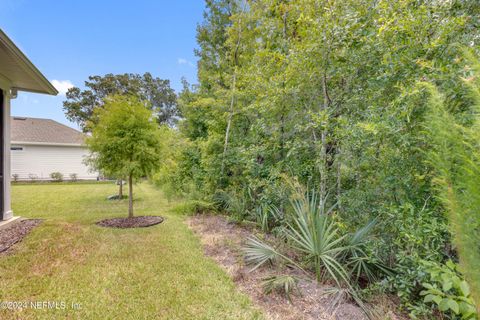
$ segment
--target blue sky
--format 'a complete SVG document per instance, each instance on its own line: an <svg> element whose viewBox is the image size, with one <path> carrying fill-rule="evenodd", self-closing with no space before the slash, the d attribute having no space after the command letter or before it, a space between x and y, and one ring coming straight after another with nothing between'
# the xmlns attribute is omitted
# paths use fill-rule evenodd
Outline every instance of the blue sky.
<svg viewBox="0 0 480 320"><path fill-rule="evenodd" d="M108 73L143 73L147 71L158 77L171 80L172 87L177 91L181 88L180 79L185 76L190 83L196 82L196 58L193 51L196 46L195 32L197 24L201 22L204 5L204 0L137 0L133 1L107 0L0 0L0 26L48 79L52 81L63 91L72 84L81 88L89 75L102 75ZM19 93L18 98L12 101L12 115L48 118L76 127L65 119L62 109L62 101L66 98L62 93L55 97L25 93Z"/></svg>

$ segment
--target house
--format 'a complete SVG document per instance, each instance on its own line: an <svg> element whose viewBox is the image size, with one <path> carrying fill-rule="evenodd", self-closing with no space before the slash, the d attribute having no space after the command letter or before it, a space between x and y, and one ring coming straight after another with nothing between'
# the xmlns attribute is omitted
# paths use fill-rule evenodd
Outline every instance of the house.
<svg viewBox="0 0 480 320"><path fill-rule="evenodd" d="M16 98L18 92L23 91L54 95L59 94L53 86L28 59L8 37L1 29L0 31L0 119L1 123L0 130L0 224L4 224L5 220L14 220L10 202L10 181L11 177L10 166L10 100Z"/></svg>
<svg viewBox="0 0 480 320"><path fill-rule="evenodd" d="M29 180L51 180L51 173L60 172L65 180L79 179L84 180L97 180L98 173L92 172L84 162L85 157L89 154L88 150L84 143L85 135L74 129L50 119L45 119L21 117L11 117L11 171L12 179L16 181Z"/></svg>

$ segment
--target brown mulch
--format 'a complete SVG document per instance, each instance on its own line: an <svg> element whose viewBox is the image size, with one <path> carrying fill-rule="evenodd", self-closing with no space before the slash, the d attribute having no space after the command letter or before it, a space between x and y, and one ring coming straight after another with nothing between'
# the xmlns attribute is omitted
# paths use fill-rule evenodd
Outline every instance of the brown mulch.
<svg viewBox="0 0 480 320"><path fill-rule="evenodd" d="M40 224L43 221L39 219L27 219L14 223L6 228L0 230L0 255L7 254L13 249L12 246L17 243L21 241L27 235L28 235L31 230Z"/></svg>
<svg viewBox="0 0 480 320"><path fill-rule="evenodd" d="M107 219L97 222L96 224L103 227L120 228L138 228L147 227L159 224L164 221L164 218L159 216L138 216L131 218L117 218Z"/></svg>
<svg viewBox="0 0 480 320"><path fill-rule="evenodd" d="M230 222L223 216L198 215L189 218L187 222L189 226L200 238L206 255L212 258L226 270L241 291L249 296L255 304L263 310L267 319L274 319L291 320L295 319L352 320L367 320L366 316L360 308L343 296L328 294L332 287L321 285L316 281L303 277L298 284L298 292L290 297L290 302L283 294L275 292L267 295L263 292L262 283L263 279L274 274L287 274L300 276L295 270L273 270L267 267L261 268L251 271L250 267L245 265L242 252L242 248L248 238L256 233L253 229L240 226ZM381 319L401 319L389 310L380 310L377 305L375 309L381 313Z"/></svg>

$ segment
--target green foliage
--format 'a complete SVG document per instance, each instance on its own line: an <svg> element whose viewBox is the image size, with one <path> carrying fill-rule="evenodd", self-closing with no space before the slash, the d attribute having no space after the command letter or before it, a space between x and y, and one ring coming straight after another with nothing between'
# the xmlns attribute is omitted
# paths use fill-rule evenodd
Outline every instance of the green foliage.
<svg viewBox="0 0 480 320"><path fill-rule="evenodd" d="M297 277L289 275L274 275L264 279L262 284L265 294L269 294L275 291L283 293L289 300L291 295L294 291L298 291L298 287L297 285L299 280Z"/></svg>
<svg viewBox="0 0 480 320"><path fill-rule="evenodd" d="M436 178L435 183L438 188L438 196L447 209L453 235L459 254L461 268L472 288L472 295L478 305L480 305L480 271L477 266L480 262L480 252L477 247L480 242L480 184L478 178L480 171L480 154L479 150L480 132L480 119L479 115L480 107L480 82L478 78L480 74L480 64L479 60L473 60L473 74L465 80L470 89L472 101L466 118L462 120L450 113L445 104L445 98L432 85L423 84L428 90L430 94L430 103L429 115L426 125L432 146L429 156L430 162L435 169Z"/></svg>
<svg viewBox="0 0 480 320"><path fill-rule="evenodd" d="M103 108L95 111L98 121L93 128L91 136L87 138L86 142L92 153L88 162L108 176L131 176L138 178L149 175L158 167L160 159L159 134L157 126L152 120L152 114L144 102L133 96L117 96L108 97Z"/></svg>
<svg viewBox="0 0 480 320"><path fill-rule="evenodd" d="M319 199L314 190L310 195L298 197L292 200L293 213L290 222L287 223L288 228L287 233L288 238L294 248L303 253L304 257L314 268L318 282L322 280L322 276L326 270L328 275L338 284L347 280L347 272L340 261L340 257L347 248L344 245L346 235L341 235L338 228L330 216L333 207L328 210L325 209L324 199Z"/></svg>
<svg viewBox="0 0 480 320"><path fill-rule="evenodd" d="M95 110L95 115L99 121L92 126L92 134L85 140L91 152L87 162L107 176L129 177L129 216L133 216L132 180L151 175L159 166L161 152L159 140L160 134L157 125L152 118L152 113L147 107L147 103L134 96L123 96L117 95L107 97L103 108Z"/></svg>
<svg viewBox="0 0 480 320"><path fill-rule="evenodd" d="M260 240L256 238L249 238L246 243L243 249L244 253L245 262L250 265L253 265L252 271L263 265L267 264L272 266L280 261L284 258L285 260L289 261L289 259L284 257L279 251L267 243Z"/></svg>
<svg viewBox="0 0 480 320"><path fill-rule="evenodd" d="M191 181L190 177L186 171L187 161L186 159L187 155L185 154L188 146L188 141L182 137L179 132L167 126L161 126L159 129L159 135L162 137L159 140L159 148L161 151L161 160L158 168L155 172L152 177L153 182L163 190L169 198L179 195L184 197L195 198L192 194L195 190L195 188L191 187Z"/></svg>
<svg viewBox="0 0 480 320"><path fill-rule="evenodd" d="M446 106L455 121L467 125L471 119L472 98L459 77L469 78L469 69L463 58L463 47L478 45L478 24L480 12L475 1L388 1L265 0L249 1L208 0L206 4L205 20L197 29L198 51L198 85L191 86L186 83L178 101L183 117L178 126L181 138L186 141L177 156L170 180L174 190L198 199L214 201L219 209L227 211L233 219L254 221L263 231L277 235L277 240L295 244L308 268L327 270L324 263L329 263L331 273L342 274L350 281L364 283L379 281L399 295L407 308L413 306L421 290L420 281L425 273L419 263L423 259L439 263L456 256L457 246L452 245L445 215L445 204L435 197L434 176L428 153L435 140L425 135L425 120L430 117L428 102L416 86L420 80L432 82L444 93ZM313 215L321 209L306 207L296 213L283 178L285 174L296 177L301 184L316 189L316 201L325 209L337 206L329 215ZM332 250L324 262L320 257L332 242ZM310 194L306 203L314 200ZM330 232L331 238L321 238ZM420 308L431 309L425 303Z"/></svg>
<svg viewBox="0 0 480 320"><path fill-rule="evenodd" d="M51 181L58 182L62 182L63 180L63 174L59 172L53 172L51 173L50 174L50 178L53 180Z"/></svg>
<svg viewBox="0 0 480 320"><path fill-rule="evenodd" d="M369 282L373 283L382 279L386 275L392 274L392 270L389 268L381 261L376 252L371 249L370 242L372 239L373 228L377 225L377 221L375 219L370 222L353 233L349 234L345 240L347 249L343 260L347 262L347 267L350 271L350 277L354 279L358 283L363 278Z"/></svg>
<svg viewBox="0 0 480 320"><path fill-rule="evenodd" d="M349 287L353 287L349 282L357 283L361 277L374 281L381 275L389 272L388 268L384 266L374 254L366 251L366 243L370 237L370 233L376 222L372 222L353 233L342 234L333 215L333 207L328 210L325 209L324 202L315 191L303 193L303 189L296 189L291 198L291 211L288 215L283 231L288 244L299 254L300 262L315 272L317 280L322 282L324 277L334 280L340 286L346 283ZM280 260L301 268L298 264L267 243L256 239L249 239L245 251L246 262L255 265L254 269L267 263L273 265Z"/></svg>
<svg viewBox="0 0 480 320"><path fill-rule="evenodd" d="M363 249L365 241L368 237L369 232L374 225L371 223L353 234L341 234L338 226L333 217L333 207L328 210L325 209L324 202L315 191L305 192L296 184L292 184L294 188L291 197L292 212L288 215L286 225L282 231L287 241L287 245L296 252L295 259L281 252L286 248L275 248L267 242L254 238L249 239L244 249L246 263L254 266L252 270L267 264L271 266L286 264L296 268L309 275L309 270L314 272L317 281L334 280L339 289L346 287L346 291L364 310L368 315L368 311L361 300L358 293L359 280L361 276L374 279L378 275L390 271L380 263L378 258L373 255L367 256ZM290 279L282 278L278 280L270 278L269 286L291 286Z"/></svg>
<svg viewBox="0 0 480 320"><path fill-rule="evenodd" d="M177 205L173 210L178 213L180 214L189 215L193 215L209 213L213 213L217 211L217 210L214 204L206 201L198 200L188 200L184 202Z"/></svg>
<svg viewBox="0 0 480 320"><path fill-rule="evenodd" d="M477 313L472 299L470 296L470 291L468 283L460 277L453 262L450 259L446 264L441 266L431 262L423 262L428 274L428 279L422 284L425 290L420 293L424 298L423 302L433 304L442 312L449 314L454 319L458 317L460 319L477 319Z"/></svg>
<svg viewBox="0 0 480 320"><path fill-rule="evenodd" d="M169 80L163 80L159 78L155 78L148 72L143 75L135 74L107 74L103 76L89 76L88 81L84 81L86 89L82 90L77 87L70 88L66 95L66 99L63 103L63 108L67 117L70 121L75 122L86 132L91 131L91 124L96 123L98 119L95 114L95 110L103 107L107 96L116 95L135 95L139 100L144 100L149 102L148 106L156 116L157 120L160 124L173 124L177 115L178 111L176 107L176 95L173 89L171 89Z"/></svg>
<svg viewBox="0 0 480 320"><path fill-rule="evenodd" d="M252 212L252 220L255 221L262 231L266 233L270 232L276 227L283 225L284 219L284 213L276 206L272 204L264 203L260 203Z"/></svg>

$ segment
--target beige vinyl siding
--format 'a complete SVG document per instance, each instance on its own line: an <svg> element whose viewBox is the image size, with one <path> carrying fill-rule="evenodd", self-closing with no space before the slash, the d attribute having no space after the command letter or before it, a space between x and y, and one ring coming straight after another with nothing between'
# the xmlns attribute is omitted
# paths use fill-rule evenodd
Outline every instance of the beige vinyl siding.
<svg viewBox="0 0 480 320"><path fill-rule="evenodd" d="M49 180L51 172L61 172L67 181L72 173L76 173L78 179L96 179L98 174L94 172L90 172L88 167L83 162L84 158L88 155L88 151L85 147L73 146L26 145L22 144L12 144L12 149L19 147L23 148L23 150L11 150L11 171L12 175L18 175L18 180L30 180L32 176L39 180Z"/></svg>

